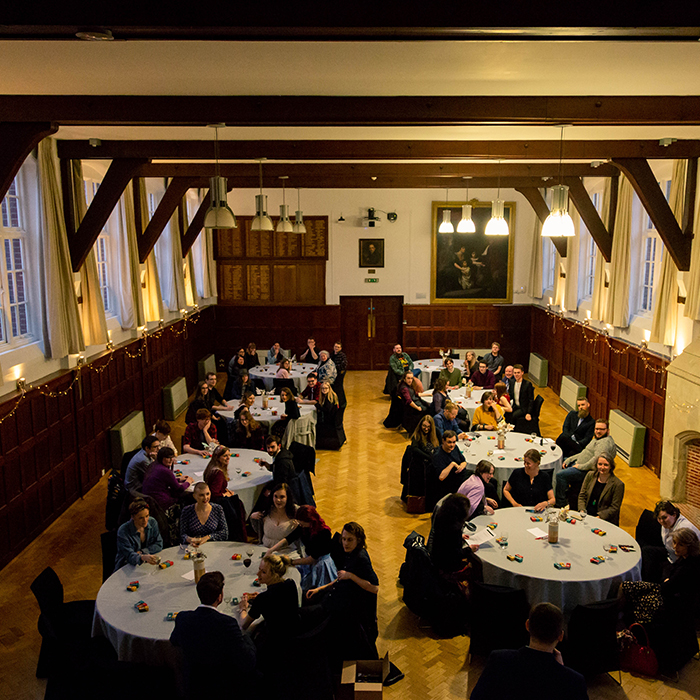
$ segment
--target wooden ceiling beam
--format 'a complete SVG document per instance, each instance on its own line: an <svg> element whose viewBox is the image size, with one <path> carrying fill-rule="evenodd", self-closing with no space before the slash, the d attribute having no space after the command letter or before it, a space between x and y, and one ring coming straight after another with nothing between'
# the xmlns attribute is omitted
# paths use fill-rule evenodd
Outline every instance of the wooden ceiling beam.
<svg viewBox="0 0 700 700"><path fill-rule="evenodd" d="M519 160L559 160L560 140L516 141L485 141L391 140L269 140L231 141L219 140L220 160L255 160L265 156L268 160L429 160L469 158ZM60 158L79 159L110 159L128 157L148 157L154 159L200 160L214 158L213 142L206 140L103 140L99 146L91 146L87 140L64 140L58 140L58 150ZM565 142L564 153L567 160L605 160L615 157L641 157L649 159L676 159L700 156L700 140L679 140L666 147L660 145L658 140L575 140Z"/></svg>
<svg viewBox="0 0 700 700"><path fill-rule="evenodd" d="M2 95L0 99L0 121L54 121L62 125L116 125L203 126L218 122L233 126L434 126L488 124L549 125L700 125L700 96L351 96L318 96L310 95L254 96L53 95Z"/></svg>
<svg viewBox="0 0 700 700"><path fill-rule="evenodd" d="M684 211L681 227L684 236L692 240L694 236L693 231L698 169L698 158L690 158L688 163L685 190Z"/></svg>
<svg viewBox="0 0 700 700"><path fill-rule="evenodd" d="M537 216L543 225L550 213L549 208L540 191L537 187L516 187L515 189L525 197L531 205ZM566 238L561 237L551 238L553 244L562 258L566 258L568 246Z"/></svg>
<svg viewBox="0 0 700 700"><path fill-rule="evenodd" d="M569 193L573 203L606 262L610 262L612 247L612 236L601 219L581 179L574 177L564 177L563 184L569 187Z"/></svg>
<svg viewBox="0 0 700 700"><path fill-rule="evenodd" d="M182 238L182 250L183 258L186 256L202 230L206 213L209 208L211 200L211 193L208 192L199 207Z"/></svg>
<svg viewBox="0 0 700 700"><path fill-rule="evenodd" d="M139 257L140 262L144 263L152 250L165 227L178 207L188 189L194 186L192 178L182 177L175 177L169 184L142 236L138 239Z"/></svg>
<svg viewBox="0 0 700 700"><path fill-rule="evenodd" d="M679 271L688 271L690 265L691 239L684 235L647 161L643 159L621 159L612 160L628 178L665 245L672 257Z"/></svg>
<svg viewBox="0 0 700 700"><path fill-rule="evenodd" d="M33 149L37 147L40 141L58 131L58 125L46 121L28 122L12 122L0 120L0 144L0 202L4 199L21 166Z"/></svg>
<svg viewBox="0 0 700 700"><path fill-rule="evenodd" d="M138 170L147 160L139 158L116 160L112 162L74 236L69 238L69 244L73 271L77 272L83 264L88 253L94 244L125 189Z"/></svg>

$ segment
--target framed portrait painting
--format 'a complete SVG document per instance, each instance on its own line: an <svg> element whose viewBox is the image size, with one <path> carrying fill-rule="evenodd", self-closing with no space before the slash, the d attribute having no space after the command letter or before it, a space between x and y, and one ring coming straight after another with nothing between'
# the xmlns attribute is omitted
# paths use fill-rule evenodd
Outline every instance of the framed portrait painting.
<svg viewBox="0 0 700 700"><path fill-rule="evenodd" d="M431 301L443 303L510 303L512 299L513 259L515 221L515 202L505 202L504 217L509 227L509 235L485 235L485 228L491 217L492 203L472 200L472 218L475 228L474 233L457 233L457 225L461 218L463 203L433 202L432 211ZM438 229L445 210L449 211L455 233L440 233Z"/></svg>
<svg viewBox="0 0 700 700"><path fill-rule="evenodd" d="M359 268L384 268L384 239L359 239Z"/></svg>

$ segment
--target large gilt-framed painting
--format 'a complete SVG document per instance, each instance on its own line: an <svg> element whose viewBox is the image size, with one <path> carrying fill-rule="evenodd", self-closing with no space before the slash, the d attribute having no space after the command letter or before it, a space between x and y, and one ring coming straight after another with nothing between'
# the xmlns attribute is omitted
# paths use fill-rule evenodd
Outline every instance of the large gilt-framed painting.
<svg viewBox="0 0 700 700"><path fill-rule="evenodd" d="M515 226L515 202L505 202L504 218L509 225L509 236L485 236L485 228L491 217L491 203L471 199L472 217L476 231L472 233L457 233L457 226L461 218L463 202L432 202L432 213L431 301L443 303L510 303L512 299L513 261ZM446 208L450 213L455 233L439 233L438 229L443 220L443 212Z"/></svg>

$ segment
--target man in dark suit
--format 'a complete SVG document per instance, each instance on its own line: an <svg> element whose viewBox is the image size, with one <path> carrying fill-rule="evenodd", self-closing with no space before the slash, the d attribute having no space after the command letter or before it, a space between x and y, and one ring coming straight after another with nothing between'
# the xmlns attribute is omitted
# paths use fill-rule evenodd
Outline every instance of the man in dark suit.
<svg viewBox="0 0 700 700"><path fill-rule="evenodd" d="M206 695L214 698L229 696L234 690L237 697L248 697L247 693L252 689L255 674L256 654L254 645L250 637L243 634L236 620L231 616L219 611L218 607L223 600L224 576L219 571L203 574L197 585L197 593L201 603L195 610L180 612L175 621L175 626L170 638L170 643L183 649L186 698L202 697L202 682L206 690Z"/></svg>
<svg viewBox="0 0 700 700"><path fill-rule="evenodd" d="M523 420L529 422L532 418L531 412L534 399L534 388L531 382L523 378L524 374L524 369L522 365L516 364L513 368L513 374L514 378L513 387L513 392L511 396L513 407L512 413L506 413L506 420L516 426L516 430L520 431L519 424L522 425ZM524 427L523 431L527 431Z"/></svg>
<svg viewBox="0 0 700 700"><path fill-rule="evenodd" d="M504 368L503 376L500 381L504 382L506 386L506 393L512 397L515 380L513 372L515 371L512 365L509 365Z"/></svg>
<svg viewBox="0 0 700 700"><path fill-rule="evenodd" d="M582 675L564 666L560 652L556 648L557 643L563 639L564 619L560 609L549 603L540 603L533 608L526 626L530 634L530 644L518 650L497 650L490 653L483 672L471 694L471 700L487 700L513 698L520 700L538 700L549 695L556 695L572 700L588 700L586 681Z"/></svg>
<svg viewBox="0 0 700 700"><path fill-rule="evenodd" d="M284 483L290 484L297 475L293 460L293 456L290 451L282 447L280 439L276 436L272 435L266 439L266 450L268 454L272 459L271 463L264 460L260 461L261 466L265 466L272 472L273 478L273 485Z"/></svg>
<svg viewBox="0 0 700 700"><path fill-rule="evenodd" d="M568 413L563 425L562 432L556 441L557 445L562 449L564 458L580 453L591 441L594 435L595 421L590 414L590 404L584 396L576 401L577 409Z"/></svg>

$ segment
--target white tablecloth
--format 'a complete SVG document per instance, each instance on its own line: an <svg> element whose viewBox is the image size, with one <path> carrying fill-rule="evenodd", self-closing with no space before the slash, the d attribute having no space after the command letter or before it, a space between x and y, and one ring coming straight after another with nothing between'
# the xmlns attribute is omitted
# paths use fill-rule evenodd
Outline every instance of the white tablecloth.
<svg viewBox="0 0 700 700"><path fill-rule="evenodd" d="M309 363L303 363L293 362L291 368L290 375L298 391L302 391L306 386L306 378L309 373L314 372L318 370L318 365ZM273 380L279 368L277 365L266 365L264 366L255 366L249 370L249 375L255 379L262 379L268 392L273 390Z"/></svg>
<svg viewBox="0 0 700 700"><path fill-rule="evenodd" d="M561 470L563 452L551 439L538 437L533 440L529 435L522 433L510 432L506 435L505 448L501 450L497 449L497 439L495 431L481 431L474 433L469 433L470 441L458 441L457 445L464 455L468 465L471 469L475 469L480 460L489 460L495 466L495 477L498 481L500 493L502 483L507 481L514 469L524 468L523 455L529 449L535 449L541 452L540 470L545 471L551 471L553 488L556 475Z"/></svg>
<svg viewBox="0 0 700 700"><path fill-rule="evenodd" d="M246 515L250 513L265 484L272 480L272 473L266 468L255 462L255 458L272 461L267 452L232 448L228 469L230 479L227 487L238 495L246 510ZM186 476L191 476L195 483L203 480L203 473L210 460L193 454L178 455L174 469L179 470ZM250 472L250 476L245 477L241 474L246 471ZM181 461L190 461L182 465Z"/></svg>
<svg viewBox="0 0 700 700"><path fill-rule="evenodd" d="M175 623L164 620L167 613L195 609L199 604L194 582L192 561L182 559L184 551L178 546L164 550L160 555L163 561L172 560L174 566L164 569L146 563L139 566L126 565L112 575L102 586L97 596L93 624L93 636L101 634L108 638L116 650L120 661L133 661L157 665L166 664L176 667L179 653L168 641ZM225 577L224 598L241 597L244 592L262 592L266 587L255 588L252 583L256 577L261 556L267 548L263 546L229 542L207 542L200 549L207 554L206 571L221 571ZM246 569L242 561L231 561L231 554L240 553L244 559L248 548L254 549L251 566ZM228 603L222 603L219 610L238 619L238 608ZM148 604L149 611L141 614L132 606L142 600ZM286 575L300 584L300 573L292 566ZM134 592L126 591L126 585L133 580L139 580L140 587ZM188 574L190 578L183 578L183 574Z"/></svg>
<svg viewBox="0 0 700 700"><path fill-rule="evenodd" d="M423 385L426 390L430 385L431 378L434 371L441 371L444 367L444 361L440 358L434 359L425 359L414 362L414 369L420 369L421 371L420 378ZM456 369L463 370L464 362L458 359L454 359L453 361Z"/></svg>
<svg viewBox="0 0 700 700"><path fill-rule="evenodd" d="M545 601L558 605L568 616L575 606L605 599L612 585L628 580L641 580L641 561L640 548L632 537L620 528L590 515L584 524L559 522L559 543L555 545L536 538L526 530L537 527L547 532L547 522L534 523L529 519L534 513L526 513L524 508L507 508L497 510L493 516L485 515L476 518L472 521L478 528L475 534L480 533L491 522L498 522L493 539L480 547L477 554L483 563L484 582L501 585L526 590L530 606ZM619 549L602 564L594 564L589 560L595 556L607 556L603 548L605 544L624 544L634 546L636 551L626 553ZM502 549L494 540L504 532L508 532L508 546ZM571 570L559 570L553 567L556 562L571 563ZM522 554L523 562L512 562L507 559L507 554ZM599 528L608 534L602 537L592 533L591 528Z"/></svg>

